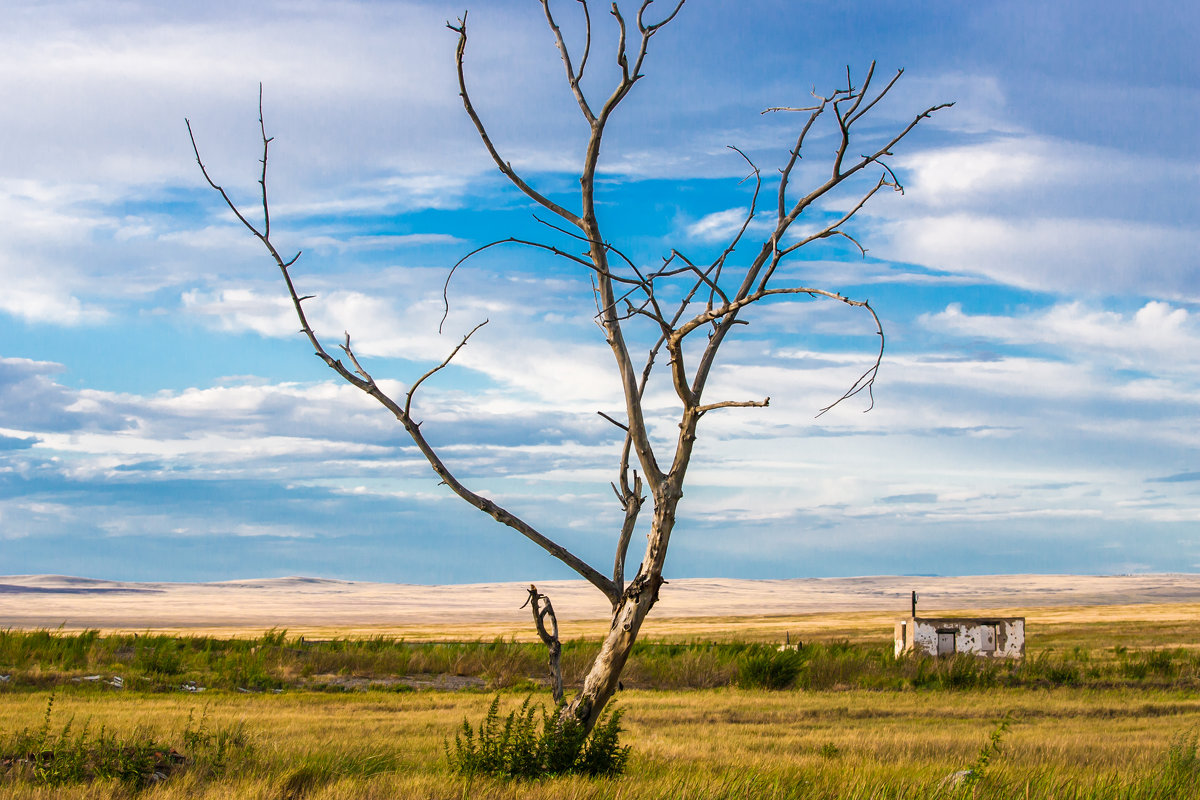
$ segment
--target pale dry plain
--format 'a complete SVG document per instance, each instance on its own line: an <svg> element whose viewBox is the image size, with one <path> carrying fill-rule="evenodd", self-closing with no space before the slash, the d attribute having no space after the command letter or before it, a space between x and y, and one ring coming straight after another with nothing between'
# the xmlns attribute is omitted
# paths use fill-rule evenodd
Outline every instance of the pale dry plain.
<svg viewBox="0 0 1200 800"><path fill-rule="evenodd" d="M0 628L48 628L226 634L253 633L281 627L293 634L391 635L425 639L531 637L528 608L522 609L528 582L433 586L341 581L298 577L209 583L138 583L43 575L39 576L0 576ZM830 633L844 628L890 630L890 621L908 613L911 590L919 593L919 612L929 615L952 613L1024 614L1045 625L1081 619L1195 620L1200 614L1200 574L1155 574L1110 576L1016 575L953 577L873 577L773 580L677 579L664 586L646 635L706 636L736 620L739 635L755 638L782 637L784 632ZM567 638L597 635L607 626L607 602L584 581L542 581L536 585L552 599Z"/></svg>

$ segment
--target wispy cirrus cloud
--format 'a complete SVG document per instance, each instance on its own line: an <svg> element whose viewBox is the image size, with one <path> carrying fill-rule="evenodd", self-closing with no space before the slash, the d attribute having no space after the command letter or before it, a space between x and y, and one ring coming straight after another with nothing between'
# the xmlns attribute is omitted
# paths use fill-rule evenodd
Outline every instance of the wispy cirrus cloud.
<svg viewBox="0 0 1200 800"><path fill-rule="evenodd" d="M747 232L771 231L772 227L767 221L761 219L747 223L749 212L748 208L732 208L721 211L710 213L687 225L684 230L686 236L690 239L707 243L728 242L747 224Z"/></svg>

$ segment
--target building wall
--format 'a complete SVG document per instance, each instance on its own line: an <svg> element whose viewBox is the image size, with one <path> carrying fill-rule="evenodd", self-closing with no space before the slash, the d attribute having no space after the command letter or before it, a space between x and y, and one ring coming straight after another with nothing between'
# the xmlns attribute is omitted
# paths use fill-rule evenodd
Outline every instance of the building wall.
<svg viewBox="0 0 1200 800"><path fill-rule="evenodd" d="M896 625L895 652L897 656L906 651L922 652L932 656L951 653L967 653L996 658L1023 658L1025 649L1025 618L924 618L918 617L899 621Z"/></svg>

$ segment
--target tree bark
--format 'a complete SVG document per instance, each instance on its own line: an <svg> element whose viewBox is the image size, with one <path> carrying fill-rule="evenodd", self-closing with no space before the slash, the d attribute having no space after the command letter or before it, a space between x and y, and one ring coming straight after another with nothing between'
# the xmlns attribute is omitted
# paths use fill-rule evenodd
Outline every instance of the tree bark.
<svg viewBox="0 0 1200 800"><path fill-rule="evenodd" d="M662 572L670 536L675 520L675 510L681 495L679 481L669 480L655 500L655 508L645 557L636 575L625 590L613 613L610 629L577 694L562 712L574 716L588 731L595 725L605 705L617 689L618 681L638 637L643 622L659 598L659 591L663 583Z"/></svg>

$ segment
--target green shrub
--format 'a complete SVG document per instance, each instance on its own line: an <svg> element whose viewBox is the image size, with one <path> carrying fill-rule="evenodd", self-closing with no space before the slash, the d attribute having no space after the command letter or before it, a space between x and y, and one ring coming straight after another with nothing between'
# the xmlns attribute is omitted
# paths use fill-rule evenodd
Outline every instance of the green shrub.
<svg viewBox="0 0 1200 800"><path fill-rule="evenodd" d="M142 639L136 649L133 665L148 675L164 677L177 675L183 672L183 660L179 645L181 641L169 636L148 637Z"/></svg>
<svg viewBox="0 0 1200 800"><path fill-rule="evenodd" d="M578 721L560 714L558 709L549 713L541 704L533 705L530 697L526 697L519 710L511 711L502 723L499 712L500 698L497 694L476 733L465 718L456 735L453 752L447 740L444 747L452 770L467 776L482 775L522 779L532 779L571 774L593 777L618 775L624 771L630 748L619 745L621 710L611 708L604 712L589 736Z"/></svg>
<svg viewBox="0 0 1200 800"><path fill-rule="evenodd" d="M260 644L267 647L284 647L287 643L287 629L282 629L272 628L263 633L259 640Z"/></svg>
<svg viewBox="0 0 1200 800"><path fill-rule="evenodd" d="M956 654L947 658L939 659L938 668L940 683L943 688L958 689L967 689L986 682L979 679L988 666L975 656L967 654Z"/></svg>
<svg viewBox="0 0 1200 800"><path fill-rule="evenodd" d="M1144 661L1134 661L1131 660L1121 663L1121 673L1125 678L1136 681L1141 681L1145 679L1149 672L1149 665Z"/></svg>
<svg viewBox="0 0 1200 800"><path fill-rule="evenodd" d="M739 660L737 684L743 688L777 690L785 689L795 681L803 665L803 660L798 650L769 650L762 649L745 655Z"/></svg>
<svg viewBox="0 0 1200 800"><path fill-rule="evenodd" d="M249 755L251 747L244 723L214 730L207 726L207 705L198 723L193 727L194 712L189 712L188 719L181 736L186 750L191 759L191 763L210 777L217 776L226 770L232 760Z"/></svg>

